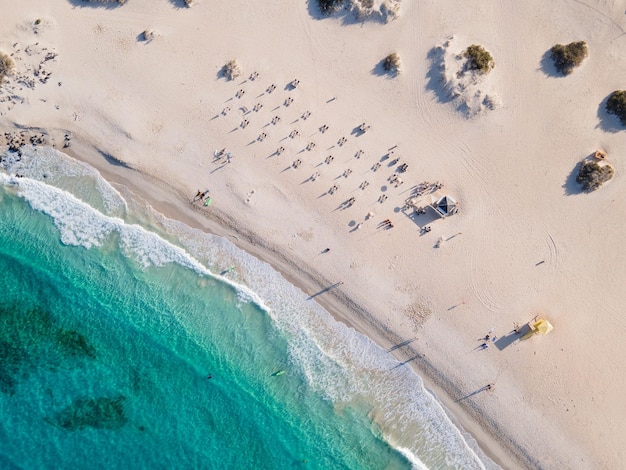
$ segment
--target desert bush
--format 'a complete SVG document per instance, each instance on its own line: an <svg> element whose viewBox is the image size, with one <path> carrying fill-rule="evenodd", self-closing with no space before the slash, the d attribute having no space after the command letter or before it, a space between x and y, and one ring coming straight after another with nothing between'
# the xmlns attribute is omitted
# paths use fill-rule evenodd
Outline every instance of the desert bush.
<svg viewBox="0 0 626 470"><path fill-rule="evenodd" d="M13 60L9 56L2 52L0 52L0 83L2 83L4 79L10 72L14 64Z"/></svg>
<svg viewBox="0 0 626 470"><path fill-rule="evenodd" d="M241 73L241 71L236 61L235 60L231 60L224 66L223 70L223 74L228 80L232 80L239 76Z"/></svg>
<svg viewBox="0 0 626 470"><path fill-rule="evenodd" d="M567 75L571 73L575 67L579 66L588 55L588 49L587 45L583 40L565 45L557 44L550 49L550 56L554 63L557 70L564 75Z"/></svg>
<svg viewBox="0 0 626 470"><path fill-rule="evenodd" d="M606 104L606 111L610 114L616 115L619 118L622 125L626 126L626 90L615 90L609 97Z"/></svg>
<svg viewBox="0 0 626 470"><path fill-rule="evenodd" d="M579 184L582 184L584 191L592 191L597 189L604 183L610 180L614 174L613 168L609 165L601 165L594 161L582 161L576 180Z"/></svg>
<svg viewBox="0 0 626 470"><path fill-rule="evenodd" d="M344 0L317 0L321 13L329 15L338 10L343 4Z"/></svg>
<svg viewBox="0 0 626 470"><path fill-rule="evenodd" d="M141 35L140 39L144 41L148 42L152 41L155 37L155 32L152 30L144 30L141 34Z"/></svg>
<svg viewBox="0 0 626 470"><path fill-rule="evenodd" d="M401 63L400 58L398 54L394 52L390 54L384 59L382 63L383 68L386 72L395 73L393 74L399 73Z"/></svg>
<svg viewBox="0 0 626 470"><path fill-rule="evenodd" d="M482 73L488 73L495 65L495 61L489 52L479 45L471 45L465 50L463 54L467 59L467 67L471 70L476 70Z"/></svg>

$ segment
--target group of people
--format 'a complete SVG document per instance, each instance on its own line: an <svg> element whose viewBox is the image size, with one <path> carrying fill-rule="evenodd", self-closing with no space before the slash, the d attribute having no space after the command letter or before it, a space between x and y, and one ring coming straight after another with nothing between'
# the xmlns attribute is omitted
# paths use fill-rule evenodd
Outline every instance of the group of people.
<svg viewBox="0 0 626 470"><path fill-rule="evenodd" d="M403 183L395 172L388 181L397 187ZM360 133L364 133L372 127L364 122L359 125L358 130ZM380 224L385 228L393 228L393 224L390 219L387 219ZM346 207L352 206L356 201L356 197L351 197L344 202ZM294 129L288 134L291 139L298 137L301 133L296 129ZM339 186L334 183L328 191L329 194L334 194L339 190ZM343 146L348 140L344 135L336 142L339 147ZM371 166L371 171L375 172L381 168L381 162L376 162ZM297 159L292 162L292 168L299 168L302 164L302 160ZM397 168L397 172L404 172L408 169L408 164L404 163ZM316 146L315 142L309 142L306 147L306 151L313 151ZM289 96L283 102L284 106L288 106L294 102L293 97ZM354 154L354 158L359 159L365 154L364 150L360 149ZM271 124L276 125L282 120L277 114L271 120ZM263 141L268 137L266 132L261 132L257 138L258 141ZM316 181L320 176L320 172L315 171L311 176L309 180ZM378 199L379 204L385 202L389 197L385 194L381 194ZM364 191L370 183L366 180L360 183L359 188ZM208 193L202 193L199 190L195 200L204 199ZM320 133L325 133L329 128L328 124L323 124L319 129ZM301 115L301 119L305 120L311 115L311 111L306 111ZM330 164L334 159L333 155L328 155L323 162ZM285 147L279 146L275 154L280 155L285 152ZM353 171L349 168L342 173L343 177L347 178ZM259 112L263 105L257 102L252 110ZM295 78L290 84L292 88L296 88L300 82ZM266 90L267 93L271 93L276 89L276 85L272 84ZM250 122L245 118L241 123L241 128L246 128ZM237 98L243 97L245 91L241 88L236 94ZM389 158L393 156L395 152L392 148L384 158ZM400 159L396 157L388 166L393 166L397 164ZM422 233L426 233L431 230L429 226L422 227ZM250 76L250 80L256 79L258 75L256 72ZM225 149L220 152L220 155L224 154ZM226 112L231 108L225 108ZM422 213L418 209L418 213Z"/></svg>
<svg viewBox="0 0 626 470"><path fill-rule="evenodd" d="M208 189L203 192L199 188L193 200L193 202L196 202L200 200L204 201L209 196L210 192Z"/></svg>

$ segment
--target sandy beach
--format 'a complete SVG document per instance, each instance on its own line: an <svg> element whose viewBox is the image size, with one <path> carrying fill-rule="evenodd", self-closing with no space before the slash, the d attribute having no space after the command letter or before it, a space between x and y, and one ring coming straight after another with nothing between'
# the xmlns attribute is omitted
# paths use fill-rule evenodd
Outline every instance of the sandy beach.
<svg viewBox="0 0 626 470"><path fill-rule="evenodd" d="M165 216L222 236L273 266L338 319L365 334L418 373L487 454L503 468L588 469L619 468L626 457L623 390L626 385L626 322L622 314L626 253L622 245L626 184L623 179L626 129L603 109L610 92L626 88L626 19L623 2L528 2L511 6L475 0L467 2L374 2L374 11L359 16L345 9L327 18L319 13L316 2L200 1L187 8L182 1L131 0L126 3L29 0L6 10L1 20L0 50L12 56L16 66L0 90L0 122L7 146L20 136L50 145L96 167L109 181L129 189ZM599 148L605 151L616 177L596 191L585 194L576 182L576 165ZM459 54L471 44L482 44L493 56L496 67L485 77L463 80L457 73ZM585 40L590 54L568 77L558 74L548 56L553 44ZM523 340L513 330L536 317L549 319L555 330ZM458 212L442 219L430 206L420 215L415 210L446 194L458 202ZM384 71L381 61L393 51L401 58L400 72L395 76ZM229 81L222 68L234 59L241 73ZM193 202L195 193L210 190L211 205Z"/></svg>

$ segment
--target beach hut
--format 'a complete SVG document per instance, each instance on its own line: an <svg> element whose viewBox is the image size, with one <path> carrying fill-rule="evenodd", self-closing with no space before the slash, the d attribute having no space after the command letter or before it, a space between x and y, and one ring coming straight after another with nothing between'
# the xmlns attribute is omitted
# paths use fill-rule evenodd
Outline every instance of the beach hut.
<svg viewBox="0 0 626 470"><path fill-rule="evenodd" d="M535 318L528 323L527 326L528 331L523 335L522 340L527 339L537 334L542 335L546 335L553 330L553 326L548 320L544 319L539 319Z"/></svg>
<svg viewBox="0 0 626 470"><path fill-rule="evenodd" d="M531 330L534 334L538 334L545 335L552 331L553 327L551 323L547 320L543 319L539 319L529 324Z"/></svg>
<svg viewBox="0 0 626 470"><path fill-rule="evenodd" d="M458 209L456 200L449 196L445 195L433 202L432 206L439 215L444 218L448 216L456 213Z"/></svg>

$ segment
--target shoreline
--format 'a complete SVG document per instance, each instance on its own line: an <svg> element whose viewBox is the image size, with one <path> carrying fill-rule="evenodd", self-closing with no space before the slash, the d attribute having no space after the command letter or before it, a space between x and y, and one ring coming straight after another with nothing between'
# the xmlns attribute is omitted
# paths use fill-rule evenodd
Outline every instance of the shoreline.
<svg viewBox="0 0 626 470"><path fill-rule="evenodd" d="M110 163L98 157L96 150L80 144L60 150L77 160L84 162L97 169L106 180L114 186L121 185L130 191L133 196L150 204L153 210L167 218L180 221L191 227L228 239L240 249L269 264L289 282L305 292L309 292L324 287L322 276L310 266L305 267L288 259L285 253L261 246L258 239L251 239L251 235L224 224L224 218L212 216L212 212L191 203L183 194L162 181L158 181L159 188L157 192L151 191L151 180L156 181L154 177L130 168L124 168L122 172L131 174L123 176ZM455 426L459 427L462 434L467 434L474 440L485 455L502 468L513 469L534 468L535 463L528 458L525 462L516 451L521 451L507 445L484 429L470 412L453 401L451 392L444 387L445 376L430 364L425 368L423 362L411 361L407 365L422 379L427 390L434 394ZM315 302L319 303L335 320L343 323L369 338L381 348L392 347L404 340L398 333L387 330L351 298L342 292L334 291L328 295L316 298ZM405 360L421 353L407 344L401 352ZM176 197L175 203L164 204L162 198L167 195ZM518 461L516 465L510 459L512 454Z"/></svg>

